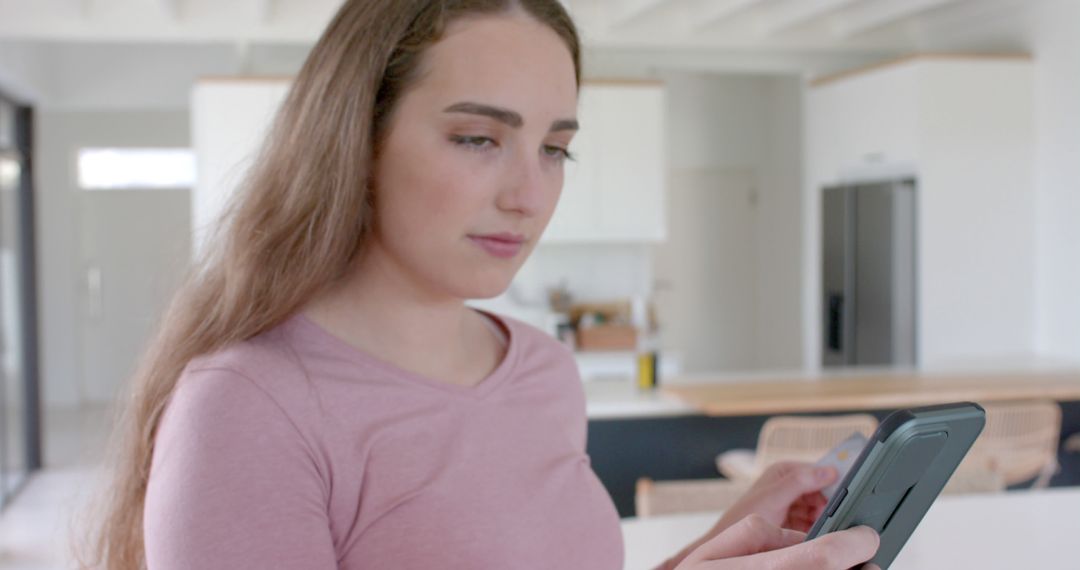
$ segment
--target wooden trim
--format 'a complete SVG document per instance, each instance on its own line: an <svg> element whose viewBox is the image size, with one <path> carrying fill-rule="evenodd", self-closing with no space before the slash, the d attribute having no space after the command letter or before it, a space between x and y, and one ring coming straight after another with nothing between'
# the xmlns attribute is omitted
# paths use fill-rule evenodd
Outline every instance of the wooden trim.
<svg viewBox="0 0 1080 570"><path fill-rule="evenodd" d="M811 379L731 382L663 387L664 392L709 416L734 416L905 408L961 401L988 402L1039 399L1062 401L1080 401L1080 371L1051 373L936 375L904 373Z"/></svg>
<svg viewBox="0 0 1080 570"><path fill-rule="evenodd" d="M960 54L938 53L926 53L924 54L914 54L888 60L862 67L839 72L811 79L809 83L809 87L818 87L853 77L916 61L931 60L943 60L960 61L964 60L977 61L1032 61L1032 56L1028 54Z"/></svg>

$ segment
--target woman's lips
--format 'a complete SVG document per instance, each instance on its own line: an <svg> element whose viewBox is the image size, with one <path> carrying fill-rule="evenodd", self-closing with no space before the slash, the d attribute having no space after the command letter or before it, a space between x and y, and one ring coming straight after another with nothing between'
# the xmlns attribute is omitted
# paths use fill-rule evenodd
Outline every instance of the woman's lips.
<svg viewBox="0 0 1080 570"><path fill-rule="evenodd" d="M512 234L491 234L487 235L469 235L468 237L475 243L491 255L499 258L506 259L516 256L521 250L525 242L524 236Z"/></svg>

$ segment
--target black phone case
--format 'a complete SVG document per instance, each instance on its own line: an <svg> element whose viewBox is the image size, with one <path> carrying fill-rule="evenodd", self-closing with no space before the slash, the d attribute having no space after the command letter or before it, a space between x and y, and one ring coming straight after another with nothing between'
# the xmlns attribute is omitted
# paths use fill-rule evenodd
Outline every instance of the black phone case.
<svg viewBox="0 0 1080 570"><path fill-rule="evenodd" d="M809 540L827 533L862 525L874 528L881 537L880 548L871 561L886 570L896 557L985 426L985 410L975 403L965 402L898 411L889 415L880 425L861 453L807 536Z"/></svg>

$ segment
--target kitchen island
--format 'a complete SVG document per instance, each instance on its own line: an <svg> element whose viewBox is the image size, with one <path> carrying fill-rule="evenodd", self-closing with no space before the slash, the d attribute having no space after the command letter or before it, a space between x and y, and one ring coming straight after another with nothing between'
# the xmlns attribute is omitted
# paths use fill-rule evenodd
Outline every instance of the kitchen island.
<svg viewBox="0 0 1080 570"><path fill-rule="evenodd" d="M847 371L839 373L778 375L774 373L702 375L671 377L654 392L636 393L629 383L620 388L585 383L590 417L587 447L593 468L613 498L621 517L634 516L633 496L637 478L648 477L657 480L695 479L719 477L714 460L719 453L733 449L755 449L760 428L769 417L781 414L829 414L867 412L881 420L895 409L958 401L986 402L1046 398L1058 401L1062 409L1062 439L1080 431L1080 370L1035 368L1018 372L902 371ZM1080 454L1059 450L1060 471L1050 481L1050 486L1080 486Z"/></svg>
<svg viewBox="0 0 1080 570"><path fill-rule="evenodd" d="M681 378L678 385L663 388L663 392L703 414L711 416L735 416L893 409L922 406L961 401L990 402L1035 399L1066 401L1080 400L1080 370L1037 370L1024 372L974 372L858 371L807 376L763 378L741 382L709 380L708 376L695 376L693 383Z"/></svg>

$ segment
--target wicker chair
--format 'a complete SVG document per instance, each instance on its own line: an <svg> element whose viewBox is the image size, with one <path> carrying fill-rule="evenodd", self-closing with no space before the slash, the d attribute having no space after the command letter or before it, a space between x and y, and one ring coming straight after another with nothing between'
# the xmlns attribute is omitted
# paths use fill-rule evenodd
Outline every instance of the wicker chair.
<svg viewBox="0 0 1080 570"><path fill-rule="evenodd" d="M1003 492L1006 488L1005 480L1000 472L991 468L985 464L971 463L961 463L941 491L941 495L953 495Z"/></svg>
<svg viewBox="0 0 1080 570"><path fill-rule="evenodd" d="M1045 488L1058 469L1057 453L1061 432L1061 410L1059 405L1052 401L1017 401L985 404L987 422L983 432L974 444L962 463L960 468L973 469L984 467L1001 474L1006 486L1010 486L1034 479L1031 488Z"/></svg>
<svg viewBox="0 0 1080 570"><path fill-rule="evenodd" d="M635 502L636 516L642 518L653 516L684 513L724 511L737 501L749 487L749 483L731 481L717 478L713 479L667 481L654 481L649 478L639 478L636 485Z"/></svg>
<svg viewBox="0 0 1080 570"><path fill-rule="evenodd" d="M869 438L877 428L878 420L869 414L851 414L849 415L816 417L800 416L775 416L766 421L760 432L756 451L736 449L721 453L716 460L717 468L721 474L734 481L750 482L756 479L768 466L780 461L794 461L815 462L836 445L857 432Z"/></svg>

